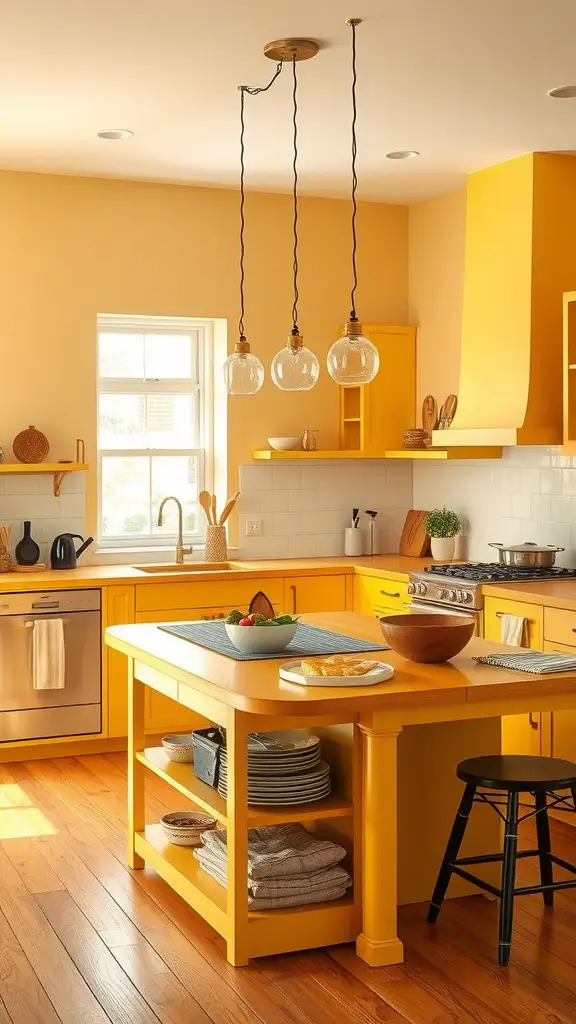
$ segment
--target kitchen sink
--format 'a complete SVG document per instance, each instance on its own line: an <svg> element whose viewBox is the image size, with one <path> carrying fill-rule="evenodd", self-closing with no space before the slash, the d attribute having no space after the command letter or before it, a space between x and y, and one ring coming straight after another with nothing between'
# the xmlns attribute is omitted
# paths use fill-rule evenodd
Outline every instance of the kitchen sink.
<svg viewBox="0 0 576 1024"><path fill-rule="evenodd" d="M221 562L211 562L204 561L200 562L187 562L182 564L174 563L160 563L139 565L133 566L134 569L149 574L164 574L168 573L193 574L205 572L213 572L230 571L239 568L235 563L223 561Z"/></svg>

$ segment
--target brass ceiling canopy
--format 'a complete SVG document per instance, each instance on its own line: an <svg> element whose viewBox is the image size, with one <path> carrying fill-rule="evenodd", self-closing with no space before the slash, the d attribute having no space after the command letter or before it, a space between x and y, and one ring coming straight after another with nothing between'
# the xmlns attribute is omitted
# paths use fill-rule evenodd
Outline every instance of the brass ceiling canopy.
<svg viewBox="0 0 576 1024"><path fill-rule="evenodd" d="M319 50L319 44L314 40L299 38L288 38L274 41L265 45L263 53L268 58L277 62L286 62L301 61L309 59L315 56Z"/></svg>

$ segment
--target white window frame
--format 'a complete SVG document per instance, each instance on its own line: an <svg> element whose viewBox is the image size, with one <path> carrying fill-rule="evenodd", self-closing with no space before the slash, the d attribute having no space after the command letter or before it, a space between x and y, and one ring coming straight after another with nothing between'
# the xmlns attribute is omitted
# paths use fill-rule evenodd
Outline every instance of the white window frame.
<svg viewBox="0 0 576 1024"><path fill-rule="evenodd" d="M113 314L97 314L97 439L98 495L97 546L99 551L164 551L175 546L177 535L137 535L116 538L102 535L102 459L107 456L196 456L198 460L198 490L206 489L212 492L214 475L214 430L213 415L214 401L213 378L214 321L182 317L136 316ZM99 394L123 393L144 393L150 394L196 394L197 435L200 447L192 449L104 449L100 447L99 430ZM130 378L104 378L100 376L99 351L99 333L168 333L189 335L191 331L197 333L197 380L194 384L187 380L166 378L161 380ZM186 544L205 544L205 519L198 508L197 532L183 532Z"/></svg>

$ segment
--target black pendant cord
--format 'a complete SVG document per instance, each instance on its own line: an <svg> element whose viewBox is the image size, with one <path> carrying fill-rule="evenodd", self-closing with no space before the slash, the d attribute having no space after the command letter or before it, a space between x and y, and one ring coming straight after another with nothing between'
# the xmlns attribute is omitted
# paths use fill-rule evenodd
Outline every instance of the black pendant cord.
<svg viewBox="0 0 576 1024"><path fill-rule="evenodd" d="M352 41L352 142L351 148L352 162L352 239L353 243L352 254L353 286L351 292L350 303L351 307L350 316L350 321L358 321L355 306L355 295L358 283L356 260L357 246L356 221L357 211L357 204L356 195L358 180L356 168L357 146L356 130L357 114L356 89L357 76L356 69L356 24L351 19Z"/></svg>
<svg viewBox="0 0 576 1024"><path fill-rule="evenodd" d="M240 342L246 341L244 323L245 308L244 295L245 271L244 265L245 251L244 233L245 229L245 113L245 94L253 96L268 91L280 74L283 66L282 61L277 64L275 73L267 85L263 87L257 87L239 86L240 96L240 314L238 328Z"/></svg>
<svg viewBox="0 0 576 1024"><path fill-rule="evenodd" d="M299 299L298 276L299 267L298 262L298 171L297 167L298 153L298 137L297 116L298 112L297 93L297 80L296 61L294 58L292 62L293 78L293 88L292 92L293 106L293 185L293 285L294 295L292 313L293 321L292 336L299 336L298 317L298 303Z"/></svg>

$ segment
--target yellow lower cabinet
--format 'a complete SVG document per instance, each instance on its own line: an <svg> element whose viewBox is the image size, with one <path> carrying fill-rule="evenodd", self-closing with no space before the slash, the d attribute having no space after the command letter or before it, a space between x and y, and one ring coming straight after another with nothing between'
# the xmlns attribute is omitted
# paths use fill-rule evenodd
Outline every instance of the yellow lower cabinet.
<svg viewBox="0 0 576 1024"><path fill-rule="evenodd" d="M542 651L544 643L543 638L544 607L526 603L487 597L485 601L484 614L484 638L497 643L501 643L501 614L509 614L526 618L528 623L527 638L529 648ZM542 732L543 721L540 711L528 714L502 717L502 753L524 755L528 754L539 755L543 752L544 743Z"/></svg>
<svg viewBox="0 0 576 1024"><path fill-rule="evenodd" d="M408 612L406 605L409 601L407 581L400 581L383 577L376 577L357 575L354 578L354 589L353 610L362 614L373 615L377 613L384 614L382 609L386 609L385 614L399 614Z"/></svg>
<svg viewBox="0 0 576 1024"><path fill-rule="evenodd" d="M107 679L108 737L127 736L127 660L124 655L106 646L104 651ZM123 585L106 587L106 598L102 605L106 609L103 627L133 623L135 619L135 609L134 586Z"/></svg>
<svg viewBox="0 0 576 1024"><path fill-rule="evenodd" d="M550 747L549 752L551 756L576 762L576 710L551 712ZM544 644L544 651L559 651L576 656L576 646L573 646L546 640ZM570 824L576 824L571 818Z"/></svg>
<svg viewBox="0 0 576 1024"><path fill-rule="evenodd" d="M346 607L346 577L342 575L290 577L285 579L284 598L284 606L283 611L290 614L296 614L316 612L345 611Z"/></svg>

